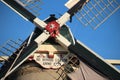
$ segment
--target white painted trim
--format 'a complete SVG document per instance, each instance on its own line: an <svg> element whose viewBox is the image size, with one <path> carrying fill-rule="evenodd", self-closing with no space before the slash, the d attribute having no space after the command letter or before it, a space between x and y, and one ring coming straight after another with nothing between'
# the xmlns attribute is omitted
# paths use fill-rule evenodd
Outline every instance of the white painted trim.
<svg viewBox="0 0 120 80"><path fill-rule="evenodd" d="M110 59L106 59L104 60L111 64L116 65L114 64L119 65L120 65L120 60Z"/></svg>
<svg viewBox="0 0 120 80"><path fill-rule="evenodd" d="M33 21L36 26L41 29L45 28L47 24L43 21L38 18L35 18Z"/></svg>
<svg viewBox="0 0 120 80"><path fill-rule="evenodd" d="M57 36L56 37L56 41L62 46L66 49L68 50L68 48L71 44L71 42L70 42L64 37L60 34Z"/></svg>
<svg viewBox="0 0 120 80"><path fill-rule="evenodd" d="M1 62L8 59L9 56L0 56L0 62Z"/></svg>
<svg viewBox="0 0 120 80"><path fill-rule="evenodd" d="M67 50L65 50L62 46L58 45L45 44L41 44L43 45L39 46L37 52L36 50L36 54L38 52L39 54L39 51L46 51L55 53L58 52L58 53L62 51L63 52L67 52Z"/></svg>
<svg viewBox="0 0 120 80"><path fill-rule="evenodd" d="M69 9L71 8L76 4L81 0L70 0L64 5Z"/></svg>
<svg viewBox="0 0 120 80"><path fill-rule="evenodd" d="M39 34L41 35L39 36L35 39L36 44L37 43L39 44L37 45L41 44L49 38L50 36L49 31L48 33L45 29L43 32L44 33Z"/></svg>
<svg viewBox="0 0 120 80"><path fill-rule="evenodd" d="M57 20L56 20L60 25L60 27L64 25L69 19L70 21L70 14L66 12L67 13L65 13Z"/></svg>
<svg viewBox="0 0 120 80"><path fill-rule="evenodd" d="M32 32L29 37L27 44L27 46L30 44L32 36L33 36L34 32Z"/></svg>

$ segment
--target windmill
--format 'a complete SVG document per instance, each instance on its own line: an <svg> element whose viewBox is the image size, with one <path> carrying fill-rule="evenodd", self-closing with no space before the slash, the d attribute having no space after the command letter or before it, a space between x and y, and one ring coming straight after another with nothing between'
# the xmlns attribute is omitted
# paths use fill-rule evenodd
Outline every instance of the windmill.
<svg viewBox="0 0 120 80"><path fill-rule="evenodd" d="M33 53L46 53L49 55L42 55L44 59L44 57L48 56L50 59L55 57L56 56L59 60L57 63L58 66L56 67L59 67L57 73L59 74L59 78L57 79L66 79L70 80L68 78L74 79L75 74L82 72L81 75L80 74L82 80L88 80L82 67L86 68L89 71L87 72L92 72L96 77L94 78L98 78L106 80L119 80L120 78L119 71L116 69L111 65L103 60L103 59L96 55L96 53L85 46L85 45L78 41L74 39L70 31L65 23L70 20L71 22L72 16L73 16L80 10L85 6L83 5L87 6L88 0L77 0L75 1L71 0L66 3L66 5L69 9L68 11L64 13L61 17L57 19L54 15L52 15L47 19L44 21L41 20L35 16L25 8L22 6L28 6L22 2L21 1L23 0L11 0L13 1L6 0L2 0L2 2L9 6L27 20L28 20L36 25L37 27L34 32L35 33L32 33L26 41L25 40L17 51L16 51L6 60L1 68L0 75L1 80L3 80L7 78L19 68L20 69L21 69L20 66L28 59L32 59L36 61L38 63L45 68L53 68L56 66L52 66L48 61L48 63L43 63L38 60L39 59L41 58L41 56ZM62 50L60 46L57 50L59 52L63 51L62 52L64 53L63 58L58 57L61 55L56 55L51 52L45 51L45 48L42 48L42 44L48 43L46 42L53 44L58 44L65 48L63 49ZM37 1L38 0L25 0L26 2L27 3ZM104 22L107 18L104 18L97 27ZM114 9L113 8L113 12L120 8L118 4L118 7ZM95 18L99 19L96 15L94 19L93 17L92 20L93 22ZM98 4L102 2L102 0L98 1L100 2L95 2ZM91 20L86 23L86 24L90 24ZM111 3L113 2L116 0L114 0L111 2L109 0L107 1ZM81 18L85 20L84 14L82 15L84 18ZM78 20L82 19L77 16ZM46 64L51 65L51 66L46 66ZM71 54L65 54L67 53L73 53ZM54 64L54 61L52 61L52 64ZM91 78L92 75L91 74L89 78ZM107 16L108 18L111 14ZM64 64L64 67L61 66ZM40 58L36 58L36 57L40 57ZM45 64L45 66L43 65L41 64ZM102 13L98 14L101 15L101 14ZM69 35L64 35L67 34ZM60 51L58 50L61 49ZM34 38L33 36L34 34ZM106 69L107 67L107 71Z"/></svg>

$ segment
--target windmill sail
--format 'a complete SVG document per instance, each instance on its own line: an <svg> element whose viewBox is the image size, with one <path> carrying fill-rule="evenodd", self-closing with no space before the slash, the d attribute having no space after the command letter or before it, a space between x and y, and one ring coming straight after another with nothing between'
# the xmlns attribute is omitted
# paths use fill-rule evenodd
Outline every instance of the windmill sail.
<svg viewBox="0 0 120 80"><path fill-rule="evenodd" d="M93 28L94 29L96 29L102 24L113 14L119 9L120 9L120 5L119 1L115 0L93 0L89 1L81 10L77 11L79 12L75 15L76 17L80 22L81 23L85 26L89 26Z"/></svg>
<svg viewBox="0 0 120 80"><path fill-rule="evenodd" d="M40 0L14 0L21 5L35 15L38 16L41 14L39 13L41 9L42 1Z"/></svg>

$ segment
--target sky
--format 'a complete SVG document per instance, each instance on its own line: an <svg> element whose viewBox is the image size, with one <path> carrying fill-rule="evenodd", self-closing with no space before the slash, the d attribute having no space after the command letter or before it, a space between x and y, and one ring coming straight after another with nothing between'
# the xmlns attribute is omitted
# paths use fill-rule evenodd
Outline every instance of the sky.
<svg viewBox="0 0 120 80"><path fill-rule="evenodd" d="M72 32L74 37L78 40L82 42L90 48L101 56L106 59L119 59L120 61L120 9L114 14L106 21L101 25L100 26L98 29L94 30L90 27L84 27L74 16L72 22L72 23L67 22L67 24L70 28ZM1 46L8 40L13 39L11 40L16 40L20 38L20 39L25 40L30 34L34 29L35 25L30 22L25 20L9 8L1 2L0 3L0 46ZM64 5L68 0L59 0L61 1L55 0L44 0L42 5L41 6L42 10L38 11L40 12L40 14L39 18L43 20L49 16L51 14L55 14L57 18L58 18L68 10Z"/></svg>

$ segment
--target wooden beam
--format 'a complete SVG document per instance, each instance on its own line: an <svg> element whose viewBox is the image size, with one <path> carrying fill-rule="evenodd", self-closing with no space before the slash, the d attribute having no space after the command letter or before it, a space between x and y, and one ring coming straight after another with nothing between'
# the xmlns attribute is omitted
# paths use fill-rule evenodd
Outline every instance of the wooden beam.
<svg viewBox="0 0 120 80"><path fill-rule="evenodd" d="M120 60L108 59L104 60L113 65L120 65Z"/></svg>
<svg viewBox="0 0 120 80"><path fill-rule="evenodd" d="M0 62L4 61L8 59L8 56L0 56Z"/></svg>

